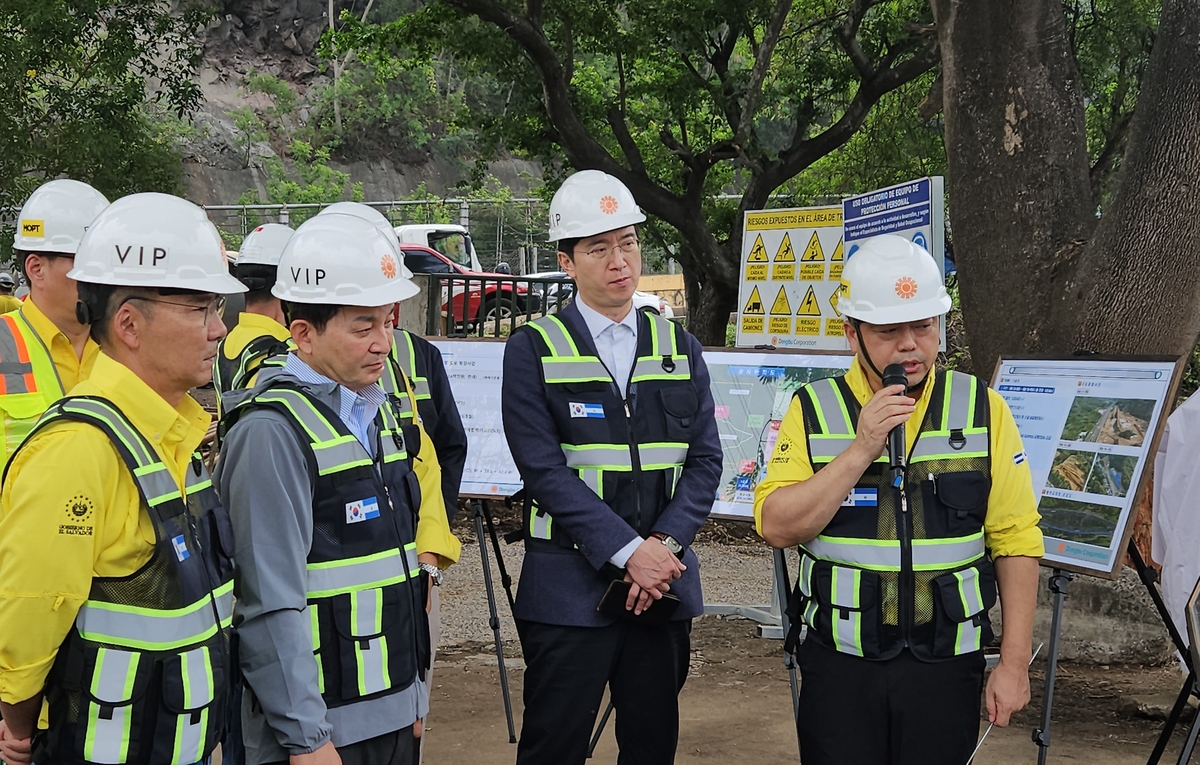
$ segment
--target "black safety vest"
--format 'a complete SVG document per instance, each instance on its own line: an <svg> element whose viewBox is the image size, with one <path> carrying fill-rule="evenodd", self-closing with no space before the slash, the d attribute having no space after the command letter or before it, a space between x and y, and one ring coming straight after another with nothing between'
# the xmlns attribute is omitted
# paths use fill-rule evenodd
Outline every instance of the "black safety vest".
<svg viewBox="0 0 1200 765"><path fill-rule="evenodd" d="M32 432L62 420L86 422L108 435L130 471L158 538L151 559L133 575L119 578L93 578L91 590L55 660L45 685L51 728L36 741L34 762L190 765L208 756L223 737L231 674L229 638L233 596L233 529L198 453L186 473L186 503L174 479L149 442L113 403L101 397L64 397L49 408ZM82 497L70 512L81 519L103 510Z"/></svg>
<svg viewBox="0 0 1200 765"><path fill-rule="evenodd" d="M400 417L412 407L406 388L389 395L389 405L381 407L375 422L377 430L376 457L372 457L334 411L296 386L280 381L257 392L230 413L235 422L249 410L268 408L285 416L307 447L310 474L315 476L312 543L307 558L307 599L314 656L318 662L320 690L328 708L404 691L428 667L430 650L415 538L421 499L420 485L411 465L420 445L400 424Z"/></svg>
<svg viewBox="0 0 1200 765"><path fill-rule="evenodd" d="M886 455L871 464L820 535L801 547L801 567L793 607L809 626L809 637L837 651L870 659L891 659L907 646L919 659L939 660L977 651L994 639L987 611L996 601L994 570L985 548L984 527L991 484L988 389L973 376L940 370L929 384L933 385L929 407L912 451L901 488L891 486ZM852 444L861 407L843 376L813 382L796 392L802 407L809 454L814 471L819 471Z"/></svg>
<svg viewBox="0 0 1200 765"><path fill-rule="evenodd" d="M691 363L675 324L656 315L640 314L637 355L623 399L611 374L598 357L587 353L584 338L552 314L525 325L535 338L548 403L566 463L581 481L645 538L674 494L691 442L700 429L696 418L701 399L692 382ZM574 553L575 541L553 521L555 507L542 505L534 495L524 518L524 538L529 549Z"/></svg>
<svg viewBox="0 0 1200 765"><path fill-rule="evenodd" d="M217 394L218 404L223 415L223 397L230 392L248 387L251 379L263 366L275 366L282 367L288 350L288 341L281 341L270 335L263 335L254 339L246 345L238 356L230 359L225 353L226 338L219 343L213 369L213 384Z"/></svg>

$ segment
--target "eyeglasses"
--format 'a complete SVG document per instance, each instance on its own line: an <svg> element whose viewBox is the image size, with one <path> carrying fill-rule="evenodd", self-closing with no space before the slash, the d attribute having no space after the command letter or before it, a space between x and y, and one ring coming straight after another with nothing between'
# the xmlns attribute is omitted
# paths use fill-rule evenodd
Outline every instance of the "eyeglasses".
<svg viewBox="0 0 1200 765"><path fill-rule="evenodd" d="M220 315L226 303L226 297L222 295L214 298L203 306L160 299L138 296L131 296L126 300L138 300L175 306L187 309L190 313L203 314L203 324L208 325L214 317Z"/></svg>
<svg viewBox="0 0 1200 765"><path fill-rule="evenodd" d="M586 251L581 254L597 262L606 261L614 252L619 251L627 255L640 255L640 242L636 239L632 239L612 246L602 245Z"/></svg>

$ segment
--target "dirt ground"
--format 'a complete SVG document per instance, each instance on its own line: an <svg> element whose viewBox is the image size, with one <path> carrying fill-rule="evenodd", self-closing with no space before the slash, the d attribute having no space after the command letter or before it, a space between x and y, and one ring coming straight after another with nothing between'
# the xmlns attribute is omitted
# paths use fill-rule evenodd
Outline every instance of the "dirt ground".
<svg viewBox="0 0 1200 765"><path fill-rule="evenodd" d="M787 763L799 761L787 674L782 663L781 642L757 638L752 621L707 616L696 621L693 636L692 672L681 696L681 730L678 763L705 762ZM1090 765L1145 763L1163 726L1162 720L1147 719L1134 711L1137 700L1173 701L1183 681L1176 668L1107 666L1060 664L1049 762L1086 762ZM473 643L445 649L438 654L427 734L425 762L431 765L485 765L514 762L515 746L509 743L495 655L491 644ZM1008 729L994 729L975 760L978 765L1036 762L1038 753L1030 735L1040 722L1044 663L1037 662L1032 672L1033 700ZM520 727L522 670L519 657L506 660L518 734ZM597 748L594 762L616 762L616 748L611 721ZM1174 763L1184 736L1176 734L1162 761ZM517 646L506 646L506 652L516 652Z"/></svg>

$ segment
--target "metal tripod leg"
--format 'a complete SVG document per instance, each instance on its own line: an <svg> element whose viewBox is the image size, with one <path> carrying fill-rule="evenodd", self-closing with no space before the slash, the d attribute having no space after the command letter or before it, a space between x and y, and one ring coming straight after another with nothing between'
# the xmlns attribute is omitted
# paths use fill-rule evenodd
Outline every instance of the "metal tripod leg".
<svg viewBox="0 0 1200 765"><path fill-rule="evenodd" d="M1049 580L1049 591L1054 594L1054 603L1043 704L1043 715L1041 727L1033 732L1033 740L1039 748L1038 759L1039 765L1045 765L1050 745L1051 716L1061 634L1063 610L1068 583L1075 577L1073 573L1059 569L1054 569Z"/></svg>
<svg viewBox="0 0 1200 765"><path fill-rule="evenodd" d="M780 624L782 633L786 639L792 626L786 610L791 591L791 587L785 554L784 550L774 549L773 554L773 594L776 600L775 604L780 615ZM797 672L798 666L795 655L785 650L784 655L784 663L789 673L789 679L793 708L794 718L797 724L797 742L799 746L799 685Z"/></svg>
<svg viewBox="0 0 1200 765"><path fill-rule="evenodd" d="M610 700L602 716L589 744L587 755L588 759L592 758L594 751L610 717L614 710L614 703Z"/></svg>
<svg viewBox="0 0 1200 765"><path fill-rule="evenodd" d="M517 743L509 688L498 615L484 526L484 518L483 501L474 498L471 502L477 538L480 547L481 561L489 610L489 623L493 632L503 699L509 735L509 743Z"/></svg>

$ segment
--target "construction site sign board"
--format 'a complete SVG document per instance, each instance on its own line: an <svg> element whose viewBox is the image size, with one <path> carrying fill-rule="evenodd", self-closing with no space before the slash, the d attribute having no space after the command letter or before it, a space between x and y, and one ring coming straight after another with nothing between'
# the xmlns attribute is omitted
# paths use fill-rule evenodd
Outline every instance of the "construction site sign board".
<svg viewBox="0 0 1200 765"><path fill-rule="evenodd" d="M842 240L842 207L835 206L754 211L745 213L736 339L737 347L752 348L756 346L844 351L848 349L842 330L842 319L832 298L839 285L845 250Z"/></svg>
<svg viewBox="0 0 1200 765"><path fill-rule="evenodd" d="M1027 461L1031 471L1045 545L1044 565L1108 577L1119 574L1142 486L1153 457L1166 402L1171 400L1176 386L1178 360L1130 360L1085 358L1066 360L1027 360L1001 359L991 386L1009 403L1025 448L1018 454L992 454L993 464L1008 459L1019 465Z"/></svg>
<svg viewBox="0 0 1200 765"><path fill-rule="evenodd" d="M931 253L938 265L940 273L945 274L945 247L944 179L936 176L923 178L847 198L843 202L844 240L847 258L851 258L864 240L883 234L894 234L915 242ZM945 321L941 328L941 348L945 351Z"/></svg>

